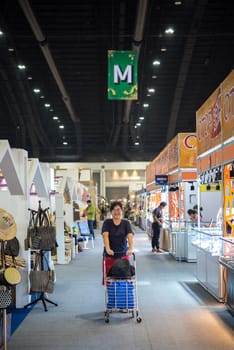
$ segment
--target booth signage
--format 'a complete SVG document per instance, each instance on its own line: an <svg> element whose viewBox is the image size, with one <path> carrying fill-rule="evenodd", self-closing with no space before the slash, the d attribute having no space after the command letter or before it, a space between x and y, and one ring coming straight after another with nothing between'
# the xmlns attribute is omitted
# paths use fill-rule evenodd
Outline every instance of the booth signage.
<svg viewBox="0 0 234 350"><path fill-rule="evenodd" d="M168 181L168 175L155 175L155 183L158 185L167 185Z"/></svg>
<svg viewBox="0 0 234 350"><path fill-rule="evenodd" d="M108 100L137 100L138 96L137 67L137 51L119 51L109 50L108 53Z"/></svg>

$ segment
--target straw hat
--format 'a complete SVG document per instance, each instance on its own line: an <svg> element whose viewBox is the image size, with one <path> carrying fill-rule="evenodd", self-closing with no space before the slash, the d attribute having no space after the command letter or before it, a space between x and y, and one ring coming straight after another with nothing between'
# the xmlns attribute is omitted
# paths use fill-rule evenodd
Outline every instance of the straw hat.
<svg viewBox="0 0 234 350"><path fill-rule="evenodd" d="M6 241L13 239L16 235L16 224L14 219L12 215L7 212L4 209L0 208L0 240L8 240Z"/></svg>

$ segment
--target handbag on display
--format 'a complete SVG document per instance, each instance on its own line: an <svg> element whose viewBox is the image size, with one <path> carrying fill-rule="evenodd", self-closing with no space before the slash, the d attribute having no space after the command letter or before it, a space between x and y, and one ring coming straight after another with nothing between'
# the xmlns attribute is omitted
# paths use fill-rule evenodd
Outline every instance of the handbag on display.
<svg viewBox="0 0 234 350"><path fill-rule="evenodd" d="M55 274L54 270L51 270L48 261L45 256L42 257L40 254L36 253L35 260L34 268L30 272L29 276L30 282L30 294L40 293L45 292L49 293L53 293L54 289L55 279ZM41 260L43 259L43 263L45 260L47 265L48 270L43 270L42 262Z"/></svg>
<svg viewBox="0 0 234 350"><path fill-rule="evenodd" d="M4 248L4 243L5 242L1 241L1 263L0 280L0 284L8 287L16 285L20 283L21 281L21 275L17 268L16 269L15 265L14 257L12 257L12 262L10 266L6 267L6 262Z"/></svg>
<svg viewBox="0 0 234 350"><path fill-rule="evenodd" d="M51 250L57 247L56 238L56 228L50 222L48 214L47 209L43 210L40 208L38 212L31 210L30 213L30 219L28 228L27 233L27 243L30 248L34 249L47 250Z"/></svg>

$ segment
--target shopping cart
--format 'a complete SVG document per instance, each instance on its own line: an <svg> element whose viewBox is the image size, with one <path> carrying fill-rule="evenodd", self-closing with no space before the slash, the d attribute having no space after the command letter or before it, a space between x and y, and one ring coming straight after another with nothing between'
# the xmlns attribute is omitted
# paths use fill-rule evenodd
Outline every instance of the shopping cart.
<svg viewBox="0 0 234 350"><path fill-rule="evenodd" d="M109 323L109 317L110 313L117 312L131 313L133 319L135 317L137 322L140 323L143 319L139 316L138 301L137 290L136 267L136 263L135 254L133 253L130 259L130 265L133 266L134 275L129 277L112 277L108 276L106 266L106 258L104 255L103 268L104 277L105 297L105 307L104 318L106 323Z"/></svg>

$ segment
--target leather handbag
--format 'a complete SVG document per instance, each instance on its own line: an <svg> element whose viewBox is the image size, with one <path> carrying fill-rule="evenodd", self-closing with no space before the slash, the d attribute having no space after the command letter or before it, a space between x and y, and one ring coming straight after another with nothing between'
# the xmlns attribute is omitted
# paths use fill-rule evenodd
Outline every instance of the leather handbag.
<svg viewBox="0 0 234 350"><path fill-rule="evenodd" d="M15 267L14 260L14 256L12 260L13 261L12 265L8 267L6 267L6 263L4 249L4 243L5 242L1 241L1 265L2 267L0 273L0 284L8 287L11 286L13 286L19 284L21 281L21 275L17 268Z"/></svg>
<svg viewBox="0 0 234 350"><path fill-rule="evenodd" d="M42 264L41 260L42 256L36 252L34 268L30 272L29 278L30 280L30 294L40 293L45 292L49 293L53 293L54 287L55 275L54 270L51 270L49 266L48 262L44 255L43 260L45 260L47 264L48 270L43 270L42 268Z"/></svg>
<svg viewBox="0 0 234 350"><path fill-rule="evenodd" d="M51 250L55 248L56 248L56 231L55 227L51 225L50 221L48 216L47 209L43 210L40 208L39 212L37 212L31 211L31 213L27 235L30 247L34 249L47 250Z"/></svg>

